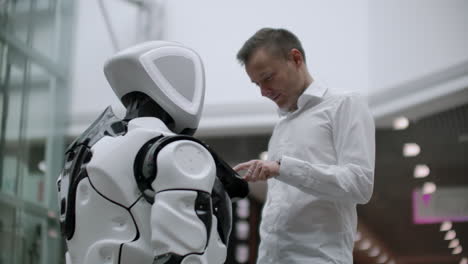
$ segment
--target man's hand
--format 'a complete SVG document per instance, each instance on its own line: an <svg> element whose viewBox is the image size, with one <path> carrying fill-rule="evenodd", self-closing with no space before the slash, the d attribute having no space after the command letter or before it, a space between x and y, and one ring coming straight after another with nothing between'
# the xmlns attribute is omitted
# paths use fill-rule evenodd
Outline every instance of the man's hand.
<svg viewBox="0 0 468 264"><path fill-rule="evenodd" d="M237 172L247 170L243 177L246 181L250 181L254 182L259 181L264 181L272 177L279 175L279 169L280 167L278 163L274 161L254 160L250 160L250 161L238 164L233 169Z"/></svg>

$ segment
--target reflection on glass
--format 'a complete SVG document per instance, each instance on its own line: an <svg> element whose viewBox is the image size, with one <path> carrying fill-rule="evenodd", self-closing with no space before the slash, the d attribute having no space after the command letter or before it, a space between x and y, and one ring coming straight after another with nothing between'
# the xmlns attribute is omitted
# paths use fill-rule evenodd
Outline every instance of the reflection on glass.
<svg viewBox="0 0 468 264"><path fill-rule="evenodd" d="M63 241L60 235L57 215L49 212L56 210L54 187L63 150L64 134L61 125L65 123L66 114L67 76L67 70L69 66L69 56L62 56L70 54L74 0L38 0L4 1L0 0L0 219L0 264L8 263L25 264L53 264L64 263Z"/></svg>
<svg viewBox="0 0 468 264"><path fill-rule="evenodd" d="M23 196L25 200L40 203L45 205L46 201L45 192L47 182L45 173L38 168L41 161L45 160L45 141L48 134L53 131L48 131L52 125L50 123L50 107L47 103L51 101L51 81L52 77L39 66L36 64L31 64L29 75L29 86L30 90L26 97L27 106L25 118L25 127L27 128L25 134L25 157L28 161L27 168L27 173L24 174L23 183Z"/></svg>
<svg viewBox="0 0 468 264"><path fill-rule="evenodd" d="M17 54L6 57L9 62L7 66L9 75L5 78L9 82L4 84L7 88L8 92L6 100L8 100L3 118L4 122L3 144L2 155L2 191L11 194L17 194L17 187L18 175L23 168L22 164L18 157L18 151L21 132L21 118L20 116L23 99L22 93L24 85L24 77L25 71L24 64L24 60L19 58L20 57Z"/></svg>
<svg viewBox="0 0 468 264"><path fill-rule="evenodd" d="M27 35L27 26L29 21L28 17L30 17L30 11L31 1L7 1L4 7L7 11L8 18L5 24L6 30L8 33L14 35L14 37L26 43Z"/></svg>
<svg viewBox="0 0 468 264"><path fill-rule="evenodd" d="M15 233L15 210L13 207L6 204L0 201L0 248L3 250L0 250L0 263L14 263L13 256L14 249Z"/></svg>
<svg viewBox="0 0 468 264"><path fill-rule="evenodd" d="M22 230L23 230L21 238L22 246L22 251L21 255L22 261L19 263L30 263L32 264L43 263L42 258L45 256L42 256L42 250L41 246L43 245L45 225L45 221L42 217L38 217L30 214L25 214L22 222L23 222Z"/></svg>

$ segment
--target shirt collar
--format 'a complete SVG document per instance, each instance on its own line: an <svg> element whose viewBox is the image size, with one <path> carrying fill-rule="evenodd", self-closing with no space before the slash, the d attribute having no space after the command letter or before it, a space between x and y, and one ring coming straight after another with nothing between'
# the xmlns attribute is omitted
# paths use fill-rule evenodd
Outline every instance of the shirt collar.
<svg viewBox="0 0 468 264"><path fill-rule="evenodd" d="M298 104L298 109L292 112L290 112L286 110L278 109L278 114L281 116L285 116L303 108L305 104L311 101L314 101L315 103L314 105L320 102L323 97L327 91L328 89L317 81L314 80L304 91L299 97L298 99L297 106Z"/></svg>

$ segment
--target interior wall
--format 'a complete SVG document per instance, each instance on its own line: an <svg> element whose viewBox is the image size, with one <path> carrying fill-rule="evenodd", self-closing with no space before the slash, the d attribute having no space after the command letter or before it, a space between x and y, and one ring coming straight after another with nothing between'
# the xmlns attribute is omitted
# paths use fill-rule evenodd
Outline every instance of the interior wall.
<svg viewBox="0 0 468 264"><path fill-rule="evenodd" d="M395 0L391 1L381 0L369 1L369 17L370 43L369 48L370 56L370 80L371 92L375 93L383 89L388 89L403 83L427 76L455 65L468 61L468 32L467 28L468 22L468 2L464 0L441 1L435 0L417 0L413 1Z"/></svg>
<svg viewBox="0 0 468 264"><path fill-rule="evenodd" d="M468 21L468 2L463 0L442 1L428 0L405 1L401 0L391 1L378 0L369 2L369 43L370 105L379 127L391 126L394 118L398 116L404 116L414 121L468 102L468 46L468 32L466 28Z"/></svg>

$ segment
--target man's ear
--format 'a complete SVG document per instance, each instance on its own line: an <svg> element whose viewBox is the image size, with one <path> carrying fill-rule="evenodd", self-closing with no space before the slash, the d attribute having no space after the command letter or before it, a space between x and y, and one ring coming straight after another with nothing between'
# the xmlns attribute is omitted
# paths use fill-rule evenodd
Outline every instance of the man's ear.
<svg viewBox="0 0 468 264"><path fill-rule="evenodd" d="M303 54L298 50L298 49L295 48L291 49L290 54L292 60L296 66L301 66L304 62Z"/></svg>

